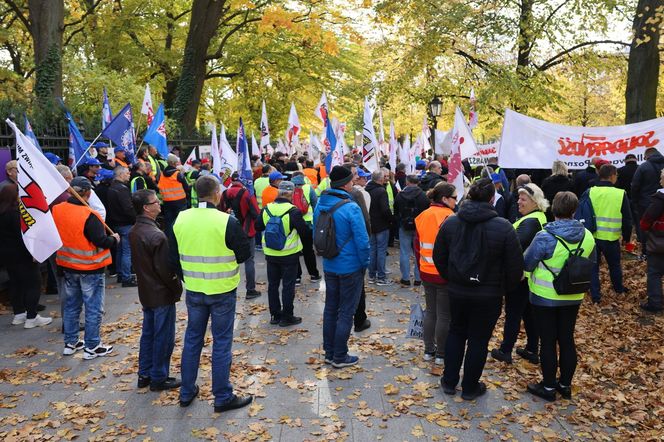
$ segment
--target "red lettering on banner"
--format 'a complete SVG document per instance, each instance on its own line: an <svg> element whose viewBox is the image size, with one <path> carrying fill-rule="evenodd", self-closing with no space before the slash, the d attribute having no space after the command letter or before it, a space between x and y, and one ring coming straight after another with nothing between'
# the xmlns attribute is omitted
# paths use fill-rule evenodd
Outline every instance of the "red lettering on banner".
<svg viewBox="0 0 664 442"><path fill-rule="evenodd" d="M567 137L561 137L557 140L560 146L558 153L567 156L585 156L589 158L605 156L608 154L625 153L641 147L645 148L654 147L659 143L659 139L653 139L655 131L648 131L642 135L634 136L609 142L605 136L591 136L583 134L580 141L574 141Z"/></svg>

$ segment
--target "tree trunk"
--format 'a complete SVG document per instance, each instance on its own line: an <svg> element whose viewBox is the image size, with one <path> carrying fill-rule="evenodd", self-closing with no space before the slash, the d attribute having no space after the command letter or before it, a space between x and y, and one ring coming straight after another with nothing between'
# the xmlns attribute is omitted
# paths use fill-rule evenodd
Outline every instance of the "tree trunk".
<svg viewBox="0 0 664 442"><path fill-rule="evenodd" d="M639 0L633 23L633 29L634 35L628 61L627 84L625 95L626 101L626 112L625 123L633 123L656 118L656 102L658 85L660 60L658 48L660 23L656 20L653 24L648 24L648 20L654 20L657 7L661 4L661 0Z"/></svg>
<svg viewBox="0 0 664 442"><path fill-rule="evenodd" d="M180 77L177 85L173 116L179 124L185 136L191 134L195 127L196 119L206 74L208 49L211 41L217 31L226 1L222 0L194 0L191 15L191 19L183 59Z"/></svg>
<svg viewBox="0 0 664 442"><path fill-rule="evenodd" d="M64 0L28 0L30 31L33 40L36 75L34 91L42 111L47 112L52 109L53 99L62 96L62 49L64 25Z"/></svg>
<svg viewBox="0 0 664 442"><path fill-rule="evenodd" d="M517 66L517 72L521 74L525 74L524 69L530 65L530 56L533 44L532 40L533 28L533 0L522 0L521 2L519 24L519 31L517 43L518 47Z"/></svg>

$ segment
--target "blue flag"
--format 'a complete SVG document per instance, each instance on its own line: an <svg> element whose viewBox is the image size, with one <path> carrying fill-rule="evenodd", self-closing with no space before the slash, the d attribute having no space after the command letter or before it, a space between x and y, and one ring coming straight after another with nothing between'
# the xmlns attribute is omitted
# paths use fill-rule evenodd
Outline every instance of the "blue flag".
<svg viewBox="0 0 664 442"><path fill-rule="evenodd" d="M144 141L155 147L162 158L166 158L169 152L168 151L167 138L165 128L165 120L163 104L162 102L154 116L152 121L143 138Z"/></svg>
<svg viewBox="0 0 664 442"><path fill-rule="evenodd" d="M42 150L35 135L26 115L24 113L25 123L25 135L33 142L34 146L38 148L40 151Z"/></svg>
<svg viewBox="0 0 664 442"><path fill-rule="evenodd" d="M135 141L135 137L133 121L133 115L130 102L128 103L102 131L102 135L110 140L118 146L125 148L128 163L133 164L135 161L135 150L136 146Z"/></svg>
<svg viewBox="0 0 664 442"><path fill-rule="evenodd" d="M79 130L75 122L73 117L69 111L66 111L66 118L68 119L69 133L69 167L73 169L75 165L83 164L90 156L88 150L88 144L84 139Z"/></svg>
<svg viewBox="0 0 664 442"><path fill-rule="evenodd" d="M325 161L325 166L328 176L331 171L332 167L332 160L336 149L337 141L336 136L332 127L329 120L329 115L326 115L326 119L325 123L326 129L326 136L324 142L326 154Z"/></svg>
<svg viewBox="0 0 664 442"><path fill-rule="evenodd" d="M246 137L242 118L240 118L240 124L238 130L238 135L236 149L238 156L238 165L239 179L250 192L254 196L253 181L253 173L251 167L251 161L249 153L247 140Z"/></svg>
<svg viewBox="0 0 664 442"><path fill-rule="evenodd" d="M113 117L110 106L106 89L104 86L103 91L102 116L102 126L101 124L102 129L105 129L107 125L111 122Z"/></svg>

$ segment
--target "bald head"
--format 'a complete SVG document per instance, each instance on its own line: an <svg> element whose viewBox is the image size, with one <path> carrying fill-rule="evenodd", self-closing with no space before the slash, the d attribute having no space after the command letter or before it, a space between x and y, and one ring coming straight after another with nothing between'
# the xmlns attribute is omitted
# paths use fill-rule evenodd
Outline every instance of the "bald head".
<svg viewBox="0 0 664 442"><path fill-rule="evenodd" d="M525 174L520 174L516 179L516 183L517 187L520 186L531 183L531 180L529 175Z"/></svg>

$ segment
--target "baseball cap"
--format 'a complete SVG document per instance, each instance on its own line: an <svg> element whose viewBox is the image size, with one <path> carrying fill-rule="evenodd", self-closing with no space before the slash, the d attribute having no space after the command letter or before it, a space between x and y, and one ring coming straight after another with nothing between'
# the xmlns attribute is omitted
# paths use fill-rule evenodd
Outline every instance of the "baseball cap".
<svg viewBox="0 0 664 442"><path fill-rule="evenodd" d="M120 146L116 146L114 149L114 150L115 153L126 150L123 148L125 147Z"/></svg>
<svg viewBox="0 0 664 442"><path fill-rule="evenodd" d="M359 177L367 178L371 176L371 173L368 172L361 168L357 168L357 172Z"/></svg>
<svg viewBox="0 0 664 442"><path fill-rule="evenodd" d="M305 183L304 176L300 175L298 175L291 178L291 182L295 185L304 185Z"/></svg>
<svg viewBox="0 0 664 442"><path fill-rule="evenodd" d="M82 190L91 190L92 186L90 182L87 178L83 177L74 177L70 184L71 187L76 187L81 189Z"/></svg>
<svg viewBox="0 0 664 442"><path fill-rule="evenodd" d="M289 181L283 181L279 184L278 189L281 190L292 192L294 191L295 187L294 183L293 183Z"/></svg>
<svg viewBox="0 0 664 442"><path fill-rule="evenodd" d="M275 171L277 172L272 172L269 176L269 181L284 180L282 179L288 178L280 173L281 172Z"/></svg>
<svg viewBox="0 0 664 442"><path fill-rule="evenodd" d="M88 158L85 163L86 165L91 166L101 166L102 164L100 161L95 158Z"/></svg>
<svg viewBox="0 0 664 442"><path fill-rule="evenodd" d="M102 141L100 141L93 144L93 147L98 148L102 148L110 146L106 143Z"/></svg>
<svg viewBox="0 0 664 442"><path fill-rule="evenodd" d="M56 154L50 152L46 152L45 154L44 152L45 157L53 164L56 165L63 160Z"/></svg>

